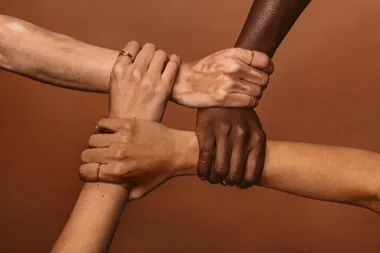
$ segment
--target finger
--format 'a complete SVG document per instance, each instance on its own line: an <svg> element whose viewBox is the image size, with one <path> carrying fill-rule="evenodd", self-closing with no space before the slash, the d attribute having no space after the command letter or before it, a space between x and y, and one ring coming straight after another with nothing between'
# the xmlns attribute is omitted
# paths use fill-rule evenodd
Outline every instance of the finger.
<svg viewBox="0 0 380 253"><path fill-rule="evenodd" d="M222 101L219 104L219 100L215 105L212 106L232 107L246 107L253 108L257 106L259 102L259 100L253 96L240 93L230 93L232 94L228 94L226 98Z"/></svg>
<svg viewBox="0 0 380 253"><path fill-rule="evenodd" d="M154 54L154 55L148 69L148 72L153 73L151 74L161 75L163 72L166 64L168 60L168 56L167 53L161 50L157 50Z"/></svg>
<svg viewBox="0 0 380 253"><path fill-rule="evenodd" d="M94 148L103 148L111 146L111 144L115 142L115 139L116 135L114 134L93 134L95 135L91 135L88 141L88 143L89 147Z"/></svg>
<svg viewBox="0 0 380 253"><path fill-rule="evenodd" d="M230 170L228 175L225 180L225 183L231 186L237 185L241 183L243 180L245 173L246 162L248 154L249 153L245 150L245 146L247 143L246 136L241 133L237 133L233 136L237 136L234 138L234 142L231 155L230 164Z"/></svg>
<svg viewBox="0 0 380 253"><path fill-rule="evenodd" d="M110 164L88 163L89 164L84 164L80 166L79 171L79 175L81 180L85 182L102 182L119 184L124 183L127 172L120 169L119 165L114 163Z"/></svg>
<svg viewBox="0 0 380 253"><path fill-rule="evenodd" d="M235 48L234 55L240 59L243 63L252 67L257 68L262 70L268 74L272 74L274 70L274 66L272 61L269 56L264 53L257 51L253 51L240 48Z"/></svg>
<svg viewBox="0 0 380 253"><path fill-rule="evenodd" d="M177 77L181 64L181 60L179 56L175 55L171 55L169 59L169 61L166 65L165 69L162 75L162 79L166 82L171 84L174 83Z"/></svg>
<svg viewBox="0 0 380 253"><path fill-rule="evenodd" d="M200 150L199 151L199 157L197 165L197 171L198 177L202 180L207 180L209 177L210 172L214 157L215 139L212 133L206 133L206 134L202 132L200 134L197 130L197 136Z"/></svg>
<svg viewBox="0 0 380 253"><path fill-rule="evenodd" d="M232 150L228 140L229 138L229 132L221 134L216 138L216 155L211 171L208 181L215 184L217 183L221 183L227 176L229 174L230 166L231 150Z"/></svg>
<svg viewBox="0 0 380 253"><path fill-rule="evenodd" d="M116 132L124 130L128 130L129 128L134 122L133 121L135 120L127 119L107 118L103 118L99 120L97 124L97 128L101 131L103 131L107 130L112 132Z"/></svg>
<svg viewBox="0 0 380 253"><path fill-rule="evenodd" d="M141 70L146 71L148 68L155 53L156 49L155 45L150 43L146 43L148 44L145 44L136 57L136 58L133 64L138 68Z"/></svg>
<svg viewBox="0 0 380 253"><path fill-rule="evenodd" d="M269 75L263 71L249 66L247 65L242 65L237 75L237 76L245 81L247 81L247 83L259 85L262 87L267 87L268 84L270 79L269 80Z"/></svg>
<svg viewBox="0 0 380 253"><path fill-rule="evenodd" d="M136 41L130 41L122 50L130 54L130 56L119 54L117 59L115 63L115 65L122 66L126 66L132 63L135 59L137 55L141 49L141 44Z"/></svg>
<svg viewBox="0 0 380 253"><path fill-rule="evenodd" d="M274 66L272 61L270 57L264 53L262 52L256 51L252 51L253 56L249 65L252 67L254 67L258 68L262 70L269 75L273 73L274 71Z"/></svg>
<svg viewBox="0 0 380 253"><path fill-rule="evenodd" d="M265 160L265 156L266 146L265 141L261 143L256 142L256 144L249 154L248 155L245 172L243 180L238 186L240 188L247 188L252 186L260 179L264 165Z"/></svg>
<svg viewBox="0 0 380 253"><path fill-rule="evenodd" d="M82 152L81 157L81 161L84 163L108 163L114 161L117 155L118 155L114 149L108 148L94 148L90 149L87 149Z"/></svg>

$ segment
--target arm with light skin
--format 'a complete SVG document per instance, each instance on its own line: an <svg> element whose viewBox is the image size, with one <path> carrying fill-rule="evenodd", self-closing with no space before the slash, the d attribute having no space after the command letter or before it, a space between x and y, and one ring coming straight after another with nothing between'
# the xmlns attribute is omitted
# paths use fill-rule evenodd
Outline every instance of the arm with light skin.
<svg viewBox="0 0 380 253"><path fill-rule="evenodd" d="M300 196L320 200L350 204L366 208L380 213L380 154L359 149L292 142L268 141L264 169L258 185ZM114 183L128 183L135 192L131 199L137 199L143 197L164 182L176 176L196 175L196 170L199 151L199 146L195 133L172 129L157 123L140 120L136 121L124 120L100 119L98 126L114 133L109 135L95 134L90 137L89 145L94 148L86 150L82 153L82 158L85 163L103 162L108 164L106 169L99 175L99 181ZM97 181L91 164L83 164L80 169L81 178L86 181Z"/></svg>
<svg viewBox="0 0 380 253"><path fill-rule="evenodd" d="M124 56L119 57L113 68L110 83L110 101L108 118L134 118L161 121L167 103L167 99L172 90L175 79L180 67L180 60L177 55L168 57L166 53L160 50L156 51L155 46L147 43L142 49L137 42L130 42L124 49L137 57L132 64L128 57ZM115 184L97 183L86 183L81 192L74 209L62 233L53 248L51 252L58 253L64 252L71 253L93 253L108 252L112 240L129 195L127 187ZM93 164L98 173L103 169L101 164Z"/></svg>
<svg viewBox="0 0 380 253"><path fill-rule="evenodd" d="M235 108L204 108L198 110L196 127L196 131L200 147L200 153L198 167L198 175L202 180L206 180L212 183L224 183L232 186L236 185L241 188L246 188L254 185L255 181L259 179L264 164L265 152L266 135L261 125L259 118L254 110ZM235 46L241 48L261 51L270 56L272 56L288 32L311 0L255 0L253 3L243 28Z"/></svg>
<svg viewBox="0 0 380 253"><path fill-rule="evenodd" d="M111 71L119 52L117 51L90 45L67 36L47 30L20 19L0 14L0 68L43 82L60 87L85 91L108 93L109 89L109 79ZM267 55L257 52L254 63L251 59L252 51L232 48L219 51L200 60L182 64L181 68L170 98L173 102L190 107L230 106L235 107L254 107L261 94L262 87L267 85L268 74L260 70L262 62L267 63L269 71L274 68Z"/></svg>

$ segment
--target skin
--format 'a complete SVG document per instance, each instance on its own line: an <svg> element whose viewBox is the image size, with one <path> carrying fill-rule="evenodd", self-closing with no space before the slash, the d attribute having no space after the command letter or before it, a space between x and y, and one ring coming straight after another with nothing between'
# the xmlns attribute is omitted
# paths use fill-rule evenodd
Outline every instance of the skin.
<svg viewBox="0 0 380 253"><path fill-rule="evenodd" d="M260 177L264 165L266 140L266 136L256 112L252 110L235 108L205 108L198 110L197 114L196 131L200 147L198 167L198 174L199 178L214 184L224 182L229 185L236 185L241 188L246 188L252 186ZM252 50L255 49L263 52L272 57L280 44L299 16L310 2L310 0L255 0L250 10L244 26L235 46Z"/></svg>
<svg viewBox="0 0 380 253"><path fill-rule="evenodd" d="M44 29L22 20L0 14L0 68L43 82L60 87L78 90L104 93L109 91L109 80L111 71L119 52L87 44L64 35L55 33ZM188 107L199 108L213 106L251 107L256 106L263 89L269 82L268 73L272 73L273 65L268 56L262 53L256 52L252 61L252 51L239 49L226 49L208 56L198 61L182 64L171 95L169 99L174 102ZM40 50L40 44L44 44L44 50ZM268 66L262 64L267 62ZM267 72L261 70L263 67Z"/></svg>
<svg viewBox="0 0 380 253"><path fill-rule="evenodd" d="M129 52L134 56L138 55L132 64L132 60L125 56L119 56L112 71L110 82L110 90L109 117L117 119L132 118L160 121L162 117L180 67L180 60L178 56L169 56L161 50L156 51L155 45L146 44L142 49L138 42L130 42L124 50ZM89 253L108 252L114 234L128 198L130 194L134 194L133 190L129 192L125 186L102 183L85 183L72 213L62 233L58 239L51 252L56 253L64 252L77 253ZM100 166L100 170L106 169Z"/></svg>
<svg viewBox="0 0 380 253"><path fill-rule="evenodd" d="M112 183L127 183L136 194L130 199L137 199L144 196L166 181L176 176L195 175L199 153L199 148L196 133L172 129L160 124L148 121L140 120L101 119L98 124L100 128L108 131L113 134L95 134L90 137L89 144L92 148L85 150L82 154L82 159L85 164L80 167L81 178L86 181L96 181L96 163L101 163L105 165L98 176L100 181ZM364 150L304 143L273 141L268 141L266 149L266 160L261 178L257 183L261 186L304 197L353 205L369 209L380 214L380 154Z"/></svg>

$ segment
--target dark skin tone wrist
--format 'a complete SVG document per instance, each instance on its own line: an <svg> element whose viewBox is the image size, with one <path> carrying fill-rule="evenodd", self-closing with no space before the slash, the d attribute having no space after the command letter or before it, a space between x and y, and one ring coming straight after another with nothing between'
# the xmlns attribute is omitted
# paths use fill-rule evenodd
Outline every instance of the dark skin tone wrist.
<svg viewBox="0 0 380 253"><path fill-rule="evenodd" d="M246 188L251 186L260 178L265 160L266 135L262 127L260 120L255 111L251 109L231 108L216 108L211 108L199 109L197 115L196 131L200 149L197 170L200 178L214 184L224 182L229 185L235 185L241 188ZM241 33L235 46L247 49L260 51L273 56L277 48L302 12L310 2L310 0L255 0L246 21Z"/></svg>

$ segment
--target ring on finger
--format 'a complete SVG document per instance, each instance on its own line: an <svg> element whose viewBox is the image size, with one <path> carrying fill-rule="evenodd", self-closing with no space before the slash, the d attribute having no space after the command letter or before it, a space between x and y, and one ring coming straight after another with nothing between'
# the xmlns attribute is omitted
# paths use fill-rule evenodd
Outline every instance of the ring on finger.
<svg viewBox="0 0 380 253"><path fill-rule="evenodd" d="M231 185L227 184L224 179L221 183L222 185L227 187L231 187Z"/></svg>
<svg viewBox="0 0 380 253"><path fill-rule="evenodd" d="M127 56L133 63L133 58L132 54L127 51L123 50L120 51L118 56Z"/></svg>

